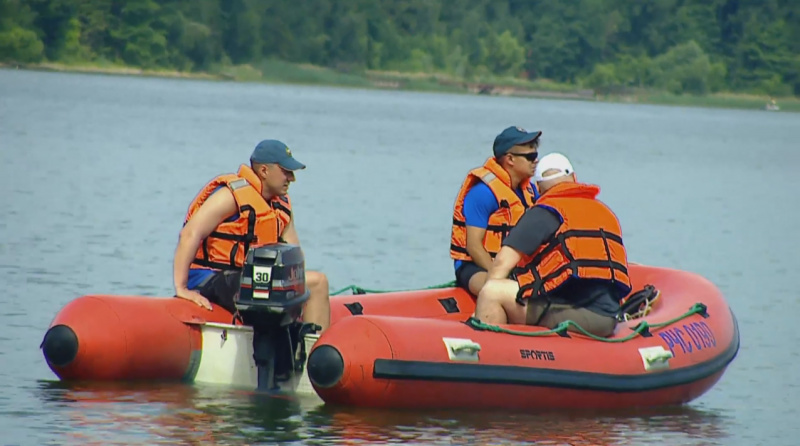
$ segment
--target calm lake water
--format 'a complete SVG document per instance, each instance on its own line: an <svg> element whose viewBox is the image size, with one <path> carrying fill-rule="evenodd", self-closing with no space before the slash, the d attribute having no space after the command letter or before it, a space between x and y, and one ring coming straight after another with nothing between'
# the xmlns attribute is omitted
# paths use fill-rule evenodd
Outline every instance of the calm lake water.
<svg viewBox="0 0 800 446"><path fill-rule="evenodd" d="M793 445L800 436L796 315L800 315L795 279L800 268L797 227L800 156L798 114L327 88L0 70L0 383L0 445L83 444L390 444L547 444ZM494 136L510 124L544 131L541 152L560 151L571 157L580 180L601 185L601 198L618 213L631 260L702 273L723 290L740 322L741 351L720 382L704 396L685 407L622 413L540 414L383 411L331 408L312 398L278 399L223 388L179 385L62 385L48 368L38 347L53 316L70 300L89 293L171 296L171 258L188 202L205 182L219 173L234 172L261 138L283 139L307 168L290 188L308 268L327 272L334 290L352 284L374 289L404 289L439 284L453 279L448 250L452 202L465 173L488 157Z"/></svg>

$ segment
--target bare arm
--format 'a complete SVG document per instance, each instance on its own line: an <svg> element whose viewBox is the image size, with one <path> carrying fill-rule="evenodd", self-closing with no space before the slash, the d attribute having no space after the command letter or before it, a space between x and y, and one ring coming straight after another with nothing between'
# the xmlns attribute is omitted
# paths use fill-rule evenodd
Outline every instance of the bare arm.
<svg viewBox="0 0 800 446"><path fill-rule="evenodd" d="M488 272L487 280L496 279L507 279L512 270L522 257L520 253L514 249L508 246L503 246L496 256L492 265Z"/></svg>
<svg viewBox="0 0 800 446"><path fill-rule="evenodd" d="M224 220L237 212L236 202L231 191L227 188L222 188L211 195L196 212L180 232L178 244L174 253L173 279L176 293L180 298L188 290L187 285L189 268L202 241Z"/></svg>
<svg viewBox="0 0 800 446"><path fill-rule="evenodd" d="M473 226L466 226L466 250L476 264L488 271L492 264L492 259L490 255L484 247L483 240L487 229Z"/></svg>
<svg viewBox="0 0 800 446"><path fill-rule="evenodd" d="M527 210L505 239L501 248L494 260L493 268L488 272L488 279L501 279L506 278L521 259L523 255L532 255L556 233L561 224L559 218L550 211L540 207L535 207Z"/></svg>
<svg viewBox="0 0 800 446"><path fill-rule="evenodd" d="M286 243L291 244L300 245L299 239L294 225L294 218L292 217L289 222L284 229L281 237Z"/></svg>

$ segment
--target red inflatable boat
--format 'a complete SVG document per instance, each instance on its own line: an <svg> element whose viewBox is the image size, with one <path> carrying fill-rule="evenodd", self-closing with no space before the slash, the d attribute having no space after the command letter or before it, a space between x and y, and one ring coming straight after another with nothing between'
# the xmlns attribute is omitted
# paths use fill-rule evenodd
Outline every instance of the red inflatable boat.
<svg viewBox="0 0 800 446"><path fill-rule="evenodd" d="M552 409L557 408L616 408L681 404L691 401L710 389L720 378L739 350L739 336L736 320L716 286L694 273L632 264L629 270L636 291L652 284L658 292L646 317L620 322L613 337L599 339L566 330L567 325L556 330L519 325L489 326L473 323L474 299L460 289L444 289L337 298L332 313L337 322L322 334L308 357L308 376L316 392L327 403L375 407Z"/></svg>
<svg viewBox="0 0 800 446"><path fill-rule="evenodd" d="M739 335L735 318L716 286L694 273L632 264L629 270L636 291L651 283L659 293L642 303L649 306L648 315L620 323L613 338L598 339L562 329L507 325L498 327L479 325L470 318L476 304L473 298L458 288L332 296L332 326L318 338L306 337L308 388L291 387L298 391L315 391L326 403L363 406L432 408L436 407L538 409L565 408L605 408L683 404L699 397L718 381L739 350ZM205 310L192 303L174 298L94 295L81 297L67 304L55 317L41 344L48 365L61 380L177 380L255 387L257 373L253 364L252 329L233 321L232 315L223 309Z"/></svg>
<svg viewBox="0 0 800 446"><path fill-rule="evenodd" d="M90 295L78 298L69 303L57 314L45 336L41 346L49 367L62 380L192 380L201 359L203 346L201 327L208 323L232 323L233 317L228 311L215 306L213 311L201 309L196 304L181 299L134 296Z"/></svg>

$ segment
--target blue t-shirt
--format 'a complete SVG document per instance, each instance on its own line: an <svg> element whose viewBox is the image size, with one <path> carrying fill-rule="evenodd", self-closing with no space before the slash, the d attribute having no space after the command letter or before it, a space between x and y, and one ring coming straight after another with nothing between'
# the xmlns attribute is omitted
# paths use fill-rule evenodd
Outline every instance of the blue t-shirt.
<svg viewBox="0 0 800 446"><path fill-rule="evenodd" d="M217 272L217 270L210 269L206 268L192 268L190 267L188 275L187 285L188 289L193 290L198 288L201 283L207 278L211 275ZM239 216L238 212L225 220L229 222L237 220ZM212 196L216 191L226 186L219 186L212 192Z"/></svg>
<svg viewBox="0 0 800 446"><path fill-rule="evenodd" d="M496 197L487 184L480 182L471 188L465 197L464 202L463 212L465 219L466 225L481 228L487 228L490 216L499 209L499 204ZM520 200L525 201L523 192L521 188L517 188L515 191ZM454 260L454 268L457 269L462 265L462 260ZM534 185L534 198L538 200L538 191Z"/></svg>

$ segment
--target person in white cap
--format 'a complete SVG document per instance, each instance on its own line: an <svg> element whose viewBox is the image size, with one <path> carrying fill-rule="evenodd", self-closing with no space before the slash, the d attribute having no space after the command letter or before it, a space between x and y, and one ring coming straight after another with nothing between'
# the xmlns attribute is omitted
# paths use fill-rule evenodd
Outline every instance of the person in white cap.
<svg viewBox="0 0 800 446"><path fill-rule="evenodd" d="M541 158L535 170L534 178L541 194L534 207L528 210L506 238L488 273L488 279L478 297L475 317L488 324L526 324L553 328L563 321L572 320L589 332L598 336L608 336L614 333L621 299L630 294L631 286L627 268L627 255L623 245L620 225L616 216L607 206L596 198L600 190L598 186L579 183L572 165L563 154L551 153ZM514 274L515 280L508 279L510 273Z"/></svg>

